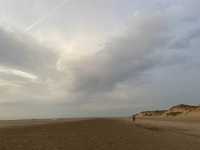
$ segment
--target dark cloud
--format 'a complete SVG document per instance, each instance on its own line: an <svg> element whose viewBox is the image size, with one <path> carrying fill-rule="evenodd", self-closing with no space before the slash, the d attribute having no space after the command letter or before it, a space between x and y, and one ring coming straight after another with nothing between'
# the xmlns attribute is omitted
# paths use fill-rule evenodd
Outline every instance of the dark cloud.
<svg viewBox="0 0 200 150"><path fill-rule="evenodd" d="M75 80L75 89L78 91L85 91L90 94L96 92L110 91L116 86L122 82L129 80L135 80L135 82L147 71L159 65L160 65L161 61L158 54L160 50L165 52L165 47L169 38L167 33L168 31L167 21L165 16L155 15L149 16L145 16L141 15L141 16L136 17L129 29L122 35L112 40L100 51L86 60L75 66L74 72Z"/></svg>

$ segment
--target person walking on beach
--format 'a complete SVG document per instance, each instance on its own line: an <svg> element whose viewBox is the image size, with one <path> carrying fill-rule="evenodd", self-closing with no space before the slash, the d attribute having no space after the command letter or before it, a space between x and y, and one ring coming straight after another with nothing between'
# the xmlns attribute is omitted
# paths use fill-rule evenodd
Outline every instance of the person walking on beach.
<svg viewBox="0 0 200 150"><path fill-rule="evenodd" d="M132 121L135 122L136 116L137 115L133 115L132 117Z"/></svg>

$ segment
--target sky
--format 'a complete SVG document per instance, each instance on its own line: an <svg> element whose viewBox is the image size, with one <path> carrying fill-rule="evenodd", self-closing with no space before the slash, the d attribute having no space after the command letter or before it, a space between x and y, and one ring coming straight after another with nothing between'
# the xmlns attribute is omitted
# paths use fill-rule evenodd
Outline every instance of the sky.
<svg viewBox="0 0 200 150"><path fill-rule="evenodd" d="M0 0L0 119L42 118L63 117L79 117L128 116L139 111L166 108L172 105L183 103L196 105L200 104L200 78L200 53L199 49L200 45L200 1L194 0L153 0L149 1L141 0L32 0Z"/></svg>

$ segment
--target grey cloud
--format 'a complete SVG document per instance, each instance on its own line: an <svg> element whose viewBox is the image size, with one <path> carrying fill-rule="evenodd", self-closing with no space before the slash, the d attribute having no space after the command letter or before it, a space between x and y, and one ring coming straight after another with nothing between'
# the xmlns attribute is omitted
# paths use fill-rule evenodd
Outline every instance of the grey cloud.
<svg viewBox="0 0 200 150"><path fill-rule="evenodd" d="M78 91L85 91L89 93L97 92L108 91L112 90L116 85L121 83L130 79L135 79L135 81L139 80L139 76L142 76L144 72L149 70L153 68L159 64L158 59L154 55L161 49L165 47L168 38L167 31L166 21L164 16L153 15L148 17L144 16L140 16L134 20L133 26L123 35L117 38L115 38L105 46L106 47L96 54L80 64L74 69L75 83L75 89Z"/></svg>
<svg viewBox="0 0 200 150"><path fill-rule="evenodd" d="M192 41L200 37L200 29L199 27L195 29L190 30L192 31L186 31L188 32L182 35L178 35L176 40L175 38L173 42L170 47L171 48L180 49L184 49L189 47ZM199 25L198 21L196 24Z"/></svg>
<svg viewBox="0 0 200 150"><path fill-rule="evenodd" d="M7 31L3 29L0 29L0 43L1 47L0 52L0 65L8 66L24 70L29 72L38 73L40 74L49 71L47 70L56 65L55 64L57 59L56 53L52 52L54 51L49 50L43 46L42 46L28 36L18 33L14 33Z"/></svg>
<svg viewBox="0 0 200 150"><path fill-rule="evenodd" d="M189 54L196 51L191 47L193 39L198 39L199 35L198 33L199 29L194 27L193 29L186 27L180 28L180 24L185 23L186 19L181 22L173 22L173 16L163 15L156 12L152 13L156 15L143 14L133 19L133 24L129 25L127 31L119 36L112 39L107 43L103 49L94 55L90 56L85 60L78 62L78 64L73 64L67 69L71 69L74 79L73 89L74 94L78 95L78 102L74 102L78 105L87 105L91 103L101 101L101 104L111 101L120 104L116 99L121 99L119 95L122 93L119 90L117 96L113 96L119 86L127 86L132 90L134 90L141 86L147 86L142 84L152 84L156 79L152 80L152 76L156 76L153 71L165 69L172 73L169 68L175 66L179 68L192 63L190 59L194 58ZM149 107L148 101L155 98L159 101L156 97L160 93L148 93L152 96L141 98L146 101L144 102ZM132 98L137 101L136 97L126 90L126 95L128 95L130 100L127 104L134 104ZM186 34L176 35L178 29L184 30ZM186 51L180 51L183 47L179 47L184 44L184 50ZM162 97L158 96L162 102ZM164 80L165 76L163 75L162 79ZM174 79L178 78L178 74ZM185 78L189 78L189 76L185 76ZM144 88L143 91L148 90ZM108 96L109 93L112 96Z"/></svg>
<svg viewBox="0 0 200 150"><path fill-rule="evenodd" d="M54 99L60 92L54 90L54 86L58 86L57 83L61 83L60 79L56 79L62 76L56 69L56 63L58 58L58 54L52 50L42 45L35 40L29 36L15 32L10 32L4 29L0 29L0 69L1 67L0 76L0 101L9 103L26 101L24 102L29 103L34 99L34 101L41 101L49 99ZM52 84L49 84L48 80L53 80Z"/></svg>
<svg viewBox="0 0 200 150"><path fill-rule="evenodd" d="M11 117L21 116L26 117L45 116L71 116L112 115L125 115L142 109L157 108L171 104L184 102L198 103L199 93L199 58L200 54L199 49L199 6L199 2L185 0L165 2L157 1L134 1L128 0L124 1L90 0L84 1L76 0L65 6L43 22L32 28L31 33L10 32L1 27L0 32L0 65L8 68L22 71L36 75L40 79L35 82L22 78L13 74L0 73L0 111L5 112L7 108L10 113L6 115ZM5 17L9 20L13 21L7 22L10 26L14 26L21 31L26 27L38 20L42 16L48 16L49 11L53 9L58 3L58 0L50 2L46 0L29 1L25 0L18 1L8 0L3 0L5 5L0 5L0 11L4 11ZM83 58L78 52L87 51L88 47L94 51ZM51 46L56 49L63 47L58 53L45 46ZM56 69L57 60L61 60L60 66L61 70ZM29 36L45 40L39 43ZM102 47L102 41L107 41L103 48L99 48L100 43ZM79 42L79 38L87 39L87 43L83 41ZM68 48L70 47L69 54L72 52L73 56L68 56ZM122 32L126 23L128 29ZM95 38L95 44L89 40ZM88 46L88 43L94 44L96 46ZM49 37L49 35L54 35L59 37ZM30 9L26 5L34 6ZM129 22L130 17L134 19ZM0 118L4 116L1 112ZM131 16L136 11L135 16ZM98 48L101 51L96 52Z"/></svg>

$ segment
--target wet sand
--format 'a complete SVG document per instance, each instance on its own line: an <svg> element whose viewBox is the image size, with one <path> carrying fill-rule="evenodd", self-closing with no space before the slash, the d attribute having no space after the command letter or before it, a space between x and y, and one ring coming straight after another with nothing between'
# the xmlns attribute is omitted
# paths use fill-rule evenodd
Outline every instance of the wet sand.
<svg viewBox="0 0 200 150"><path fill-rule="evenodd" d="M110 119L89 119L68 121L50 122L41 124L13 126L6 127L6 126L0 128L0 150L68 150L66 149L73 150L199 150L200 146L200 138L195 136L188 135L183 133L175 132L171 130L163 130L160 128L149 128L136 125L128 119Z"/></svg>

